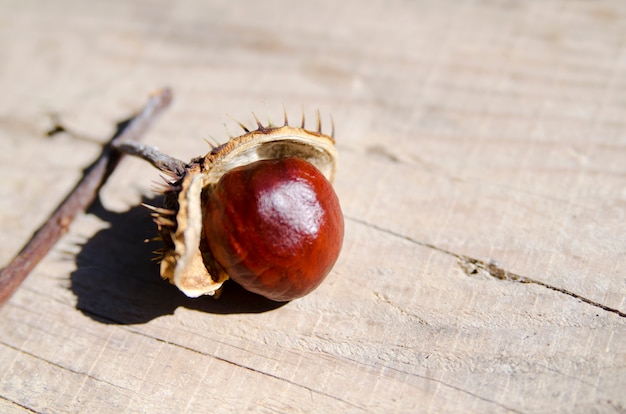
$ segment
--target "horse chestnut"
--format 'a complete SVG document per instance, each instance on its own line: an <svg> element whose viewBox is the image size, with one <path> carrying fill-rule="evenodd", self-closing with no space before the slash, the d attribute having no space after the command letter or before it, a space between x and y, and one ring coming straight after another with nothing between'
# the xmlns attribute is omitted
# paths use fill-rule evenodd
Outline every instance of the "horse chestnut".
<svg viewBox="0 0 626 414"><path fill-rule="evenodd" d="M211 149L206 155L197 157L186 163L161 153L155 148L139 145L120 147L127 153L140 156L168 175L163 208L150 206L164 247L157 251L161 274L190 298L205 295L219 296L224 282L231 278L245 288L275 301L286 301L306 295L318 286L330 271L338 257L343 239L344 223L338 200L331 184L335 173L337 156L333 136L323 134L318 111L317 131L306 130L303 115L301 127L289 126L285 112L283 126L264 125L255 117L258 128L252 131L240 124L245 133Z"/></svg>
<svg viewBox="0 0 626 414"><path fill-rule="evenodd" d="M276 301L288 301L306 295L317 287L330 271L338 257L343 240L344 224L339 202L330 182L311 163L299 158L279 158L258 161L232 169L221 177L215 188L209 195L204 207L204 230L209 249L215 259L232 279L246 289Z"/></svg>

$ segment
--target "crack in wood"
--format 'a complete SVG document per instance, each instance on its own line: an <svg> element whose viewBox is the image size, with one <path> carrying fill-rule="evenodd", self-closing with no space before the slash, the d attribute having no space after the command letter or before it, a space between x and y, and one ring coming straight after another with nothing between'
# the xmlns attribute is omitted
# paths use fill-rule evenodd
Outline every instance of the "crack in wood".
<svg viewBox="0 0 626 414"><path fill-rule="evenodd" d="M273 374L253 368L219 356L214 355L174 342L169 341L134 330L128 330L130 333L148 338L166 345L172 346L210 358L262 375L302 388L312 393L320 395L345 404L354 408L365 411L365 409L331 394L329 394L324 392ZM102 319L110 322L122 324L122 322L100 314L97 314L86 309L79 309L84 313L89 314L96 318Z"/></svg>
<svg viewBox="0 0 626 414"><path fill-rule="evenodd" d="M345 400L332 395L292 381L282 377L247 366L235 362L224 358L213 355L179 344L167 341L138 332L134 333L144 336L169 345L174 346L205 356L211 357L217 360L263 375L276 379L307 390L311 393L319 394L340 402L355 408L365 411L366 409L351 403ZM522 414L522 412L498 402L482 396L457 386L450 384L438 379L414 373L407 372L390 366L385 366L384 368L428 381L433 381L441 385L455 390L481 400L501 407L511 412ZM343 358L345 359L363 366L363 362L350 358ZM367 365L373 368L377 366L374 365Z"/></svg>
<svg viewBox="0 0 626 414"><path fill-rule="evenodd" d="M320 391L310 387L279 376L268 372L262 371L258 369L238 363L234 361L215 355L211 354L180 344L174 342L168 341L139 332L134 332L134 333L159 342L201 355L207 357L214 358L214 359L252 372L258 374L272 378L306 390L312 393L324 396L331 399L345 404L351 407L365 411L365 408L359 406L342 399L337 396Z"/></svg>
<svg viewBox="0 0 626 414"><path fill-rule="evenodd" d="M587 304L617 315L622 318L626 318L626 313L615 308L609 307L566 289L551 285L536 279L531 278L508 271L500 267L494 261L484 261L450 251L426 242L419 241L410 237L376 225L357 218L345 216L346 219L384 233L397 237L414 244L431 249L452 257L458 259L458 264L467 276L472 276L482 271L491 277L498 280L512 282L537 285L556 292L569 296Z"/></svg>
<svg viewBox="0 0 626 414"><path fill-rule="evenodd" d="M412 319L421 325L430 325L429 323L418 315L406 311L400 306L390 300L387 296L380 292L374 291L374 296L382 302L389 306L393 309L400 314L404 316Z"/></svg>
<svg viewBox="0 0 626 414"><path fill-rule="evenodd" d="M544 282L504 270L495 263L490 261L486 262L475 259L465 256L461 256L460 259L465 263L470 263L478 269L482 269L490 276L499 280L538 285L543 287L574 298L588 304L599 308L608 312L614 313L621 317L626 317L626 313L620 311L620 310L601 304L569 290L548 284ZM460 263L461 267L465 269L465 264Z"/></svg>
<svg viewBox="0 0 626 414"><path fill-rule="evenodd" d="M396 372L407 376L421 379L427 381L432 381L444 387L452 389L485 402L496 405L507 410L508 411L513 413L522 414L522 411L515 409L500 402L488 398L472 392L468 390L436 378L425 375L410 372L390 366L384 366L384 369ZM349 361L375 369L379 368L379 364L365 364L361 361L351 358L343 358Z"/></svg>
<svg viewBox="0 0 626 414"><path fill-rule="evenodd" d="M0 345L6 347L15 351L19 354L27 356L43 362L47 364L68 372L95 380L96 382L100 382L109 385L118 389L123 390L134 393L135 391L115 384L84 372L78 371L49 360L40 356L34 354L18 348L2 341L0 341Z"/></svg>
<svg viewBox="0 0 626 414"><path fill-rule="evenodd" d="M40 412L33 409L29 407L19 403L2 395L0 395L0 399L1 399L21 409L31 413L39 414Z"/></svg>
<svg viewBox="0 0 626 414"><path fill-rule="evenodd" d="M345 404L351 407L361 410L366 411L364 408L354 404L341 398L290 380L277 375L256 369L219 356L214 355L180 344L163 339L134 330L127 330L130 334L138 335L167 345L172 346L207 357L265 376L275 379L306 390L311 393L320 395ZM44 362L51 365L78 375L83 375L97 381L105 383L114 387L133 392L133 391L85 373L73 370L69 368L23 350L17 348L9 344L0 341L0 345L3 345L20 353ZM100 319L115 323L122 323L100 314L96 314L85 309L81 309L82 312L92 315L96 319ZM5 398L1 395L0 398Z"/></svg>

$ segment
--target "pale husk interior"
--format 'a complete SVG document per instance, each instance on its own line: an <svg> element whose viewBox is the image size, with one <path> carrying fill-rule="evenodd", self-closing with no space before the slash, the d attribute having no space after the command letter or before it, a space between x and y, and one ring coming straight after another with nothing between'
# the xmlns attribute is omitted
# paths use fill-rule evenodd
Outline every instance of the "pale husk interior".
<svg viewBox="0 0 626 414"><path fill-rule="evenodd" d="M199 248L202 235L202 213L201 208L202 174L196 173L185 178L181 191L178 198L179 204L179 210L177 214L177 229L171 236L175 248L165 253L161 265L161 275L168 279L190 298L198 297L202 295L214 295L221 287L224 281L228 278L226 274L216 275L215 280L207 270Z"/></svg>

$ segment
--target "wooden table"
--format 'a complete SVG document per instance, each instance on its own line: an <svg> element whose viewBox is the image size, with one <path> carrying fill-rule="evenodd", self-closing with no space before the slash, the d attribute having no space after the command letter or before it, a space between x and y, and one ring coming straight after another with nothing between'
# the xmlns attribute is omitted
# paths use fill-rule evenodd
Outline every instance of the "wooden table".
<svg viewBox="0 0 626 414"><path fill-rule="evenodd" d="M0 5L0 243L0 263L7 264L77 182L121 120L139 108L152 90L169 84L175 93L175 103L146 138L146 142L184 160L208 152L204 138L228 139L222 125L237 129L226 113L253 127L252 113L281 119L283 103L292 119L299 118L302 104L310 120L319 107L325 123L333 115L341 160L335 185L347 220L343 255L323 285L309 296L278 307L230 285L221 299L188 299L159 277L150 251L159 247L142 241L155 233L147 211L138 204L153 197L150 186L159 180L157 171L142 161L125 158L102 191L100 202L74 222L70 230L0 310L0 413L227 412L626 412L626 1L327 1L307 2L159 1L1 0ZM45 136L58 120L72 132Z"/></svg>

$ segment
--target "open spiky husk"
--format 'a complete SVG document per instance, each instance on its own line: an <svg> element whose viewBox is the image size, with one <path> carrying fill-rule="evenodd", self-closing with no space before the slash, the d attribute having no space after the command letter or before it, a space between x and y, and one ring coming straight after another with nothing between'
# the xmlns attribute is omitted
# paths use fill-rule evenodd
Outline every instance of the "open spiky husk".
<svg viewBox="0 0 626 414"><path fill-rule="evenodd" d="M161 275L175 285L188 297L197 297L203 295L219 296L222 285L229 277L217 262L213 259L204 239L202 208L203 202L223 175L234 168L252 163L259 160L292 157L305 159L319 169L329 181L333 182L336 166L336 154L333 137L322 133L318 115L318 131L311 131L304 128L304 119L301 127L290 127L285 118L285 125L278 127L272 125L264 126L257 120L258 129L251 131L241 124L246 133L212 149L208 154L194 159L181 171L177 172L165 196L165 212L175 214L157 214L156 222L165 245L162 251Z"/></svg>

